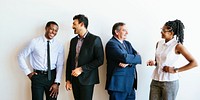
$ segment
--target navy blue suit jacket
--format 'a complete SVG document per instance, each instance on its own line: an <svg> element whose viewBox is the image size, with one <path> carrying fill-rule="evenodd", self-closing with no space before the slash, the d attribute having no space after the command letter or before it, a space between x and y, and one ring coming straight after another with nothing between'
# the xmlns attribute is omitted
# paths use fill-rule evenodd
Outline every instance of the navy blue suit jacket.
<svg viewBox="0 0 200 100"><path fill-rule="evenodd" d="M137 89L137 76L136 67L134 67L138 64L141 64L141 56L137 54L137 53L131 45L130 42L124 40L123 44L124 43L126 47L126 48L114 37L112 37L108 42L106 45L106 49L107 67L107 73L106 88L107 90L125 92L130 92L133 88ZM120 62L125 63L130 65L124 68L120 67L119 64Z"/></svg>

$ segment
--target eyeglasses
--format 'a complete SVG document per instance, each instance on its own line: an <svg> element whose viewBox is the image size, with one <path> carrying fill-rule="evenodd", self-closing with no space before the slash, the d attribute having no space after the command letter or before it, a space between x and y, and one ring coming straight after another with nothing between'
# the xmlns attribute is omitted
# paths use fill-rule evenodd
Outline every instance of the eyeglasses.
<svg viewBox="0 0 200 100"><path fill-rule="evenodd" d="M161 33L172 32L171 28L170 30L166 30L161 28Z"/></svg>

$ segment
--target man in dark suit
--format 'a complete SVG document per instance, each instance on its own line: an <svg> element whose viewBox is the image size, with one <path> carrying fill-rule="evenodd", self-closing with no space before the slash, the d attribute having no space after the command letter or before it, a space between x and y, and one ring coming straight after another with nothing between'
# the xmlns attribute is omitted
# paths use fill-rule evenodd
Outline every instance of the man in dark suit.
<svg viewBox="0 0 200 100"><path fill-rule="evenodd" d="M104 60L104 56L103 47L100 37L92 34L87 30L88 23L88 19L85 15L80 14L73 17L73 23L72 28L74 29L74 33L78 35L77 36L71 39L69 52L67 61L66 76L66 90L73 90L73 93L75 100L92 100L94 85L99 83L99 76L98 67L102 65Z"/></svg>
<svg viewBox="0 0 200 100"><path fill-rule="evenodd" d="M113 36L108 42L106 45L106 49L107 67L107 73L106 88L108 91L109 97L110 95L109 100L135 100L135 91L137 88L137 79L136 66L137 64L141 64L141 57L134 49L129 42L125 40L128 33L126 27L125 23L120 22L113 25L112 32Z"/></svg>

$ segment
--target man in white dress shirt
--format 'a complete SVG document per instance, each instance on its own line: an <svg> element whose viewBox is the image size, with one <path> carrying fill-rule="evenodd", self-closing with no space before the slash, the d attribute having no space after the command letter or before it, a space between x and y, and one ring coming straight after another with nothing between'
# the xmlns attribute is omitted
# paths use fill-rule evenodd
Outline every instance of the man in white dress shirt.
<svg viewBox="0 0 200 100"><path fill-rule="evenodd" d="M45 30L45 34L36 38L32 39L32 41L19 53L18 57L19 65L23 72L28 76L31 81L32 99L33 100L43 100L44 94L45 92L46 96L46 100L56 100L58 95L59 87L61 79L63 67L64 59L64 49L63 45L57 42L54 38L57 34L59 27L57 23L53 21L49 21L46 25ZM26 60L29 56L30 64L32 68L30 70L30 68L26 62ZM50 52L49 50L49 55L47 50L50 46ZM50 56L50 60L47 60L48 56ZM49 73L48 70L48 65L50 66L49 69ZM51 78L48 78L48 74L49 76ZM49 45L49 47L46 46ZM47 63L50 62L49 64Z"/></svg>

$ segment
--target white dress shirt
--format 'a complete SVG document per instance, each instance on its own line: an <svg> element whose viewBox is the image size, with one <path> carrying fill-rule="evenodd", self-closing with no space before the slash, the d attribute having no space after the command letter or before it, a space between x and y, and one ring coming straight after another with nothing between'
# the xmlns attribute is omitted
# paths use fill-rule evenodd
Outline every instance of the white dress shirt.
<svg viewBox="0 0 200 100"><path fill-rule="evenodd" d="M24 72L27 76L30 72L31 74L31 71L26 61L26 60L29 55L30 64L33 69L38 70L47 71L48 67L47 66L47 40L44 35L42 36L41 36L32 40L27 47L22 50L22 52L20 52L18 56L18 60L20 67ZM53 39L51 40L50 41L50 54L51 60L50 58L51 66L51 70L55 69L56 67L56 77L55 82L59 82L60 84L61 79L64 62L64 47L54 39Z"/></svg>
<svg viewBox="0 0 200 100"><path fill-rule="evenodd" d="M178 44L176 39L175 38L171 40L166 43L165 44L165 40L162 40L158 42L158 47L157 45L156 53L155 53L157 65L153 73L152 77L154 80L161 81L174 81L179 79L179 77L178 73L171 73L165 72L162 70L164 66L176 67L179 55L175 53L175 48L177 44Z"/></svg>

